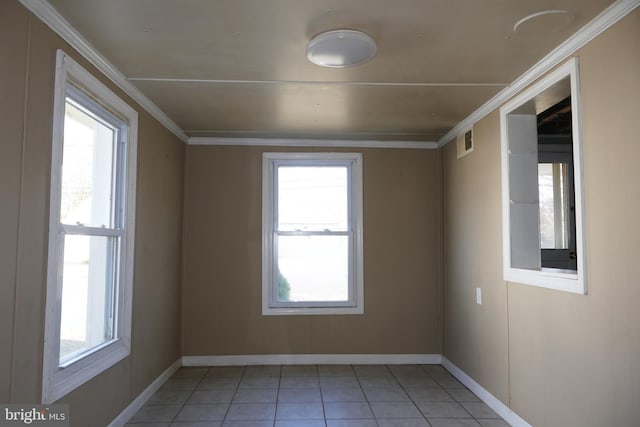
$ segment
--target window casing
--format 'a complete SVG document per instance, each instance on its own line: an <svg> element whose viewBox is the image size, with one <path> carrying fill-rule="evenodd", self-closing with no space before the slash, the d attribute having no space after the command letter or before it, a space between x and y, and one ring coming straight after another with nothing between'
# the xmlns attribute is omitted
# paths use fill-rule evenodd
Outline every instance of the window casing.
<svg viewBox="0 0 640 427"><path fill-rule="evenodd" d="M137 130L137 113L62 51L58 51L54 100L46 314L43 366L43 403L53 402L130 354L136 174Z"/></svg>
<svg viewBox="0 0 640 427"><path fill-rule="evenodd" d="M363 280L362 189L362 159L359 153L264 153L263 158L263 315L328 314L360 314L364 313Z"/></svg>
<svg viewBox="0 0 640 427"><path fill-rule="evenodd" d="M508 281L581 294L586 293L586 268L584 234L584 210L582 182L583 169L578 74L578 64L575 58L561 66L500 109L502 157L503 251L504 279ZM564 106L564 113L569 122L569 129L565 135L543 135L542 129L546 122L561 115L562 111L552 115L542 116L558 106Z"/></svg>

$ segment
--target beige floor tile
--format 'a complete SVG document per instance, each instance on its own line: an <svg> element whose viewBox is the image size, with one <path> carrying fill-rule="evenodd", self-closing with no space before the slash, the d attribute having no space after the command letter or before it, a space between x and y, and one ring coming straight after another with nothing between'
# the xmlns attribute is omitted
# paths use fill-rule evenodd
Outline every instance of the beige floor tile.
<svg viewBox="0 0 640 427"><path fill-rule="evenodd" d="M192 393L187 401L187 404L230 404L235 393L234 389L224 389L214 390L198 389Z"/></svg>
<svg viewBox="0 0 640 427"><path fill-rule="evenodd" d="M386 419L417 418L421 417L421 413L415 405L411 402L373 402L369 404L376 419Z"/></svg>
<svg viewBox="0 0 640 427"><path fill-rule="evenodd" d="M318 368L314 365L293 365L291 366L282 366L281 376L284 377L318 377Z"/></svg>
<svg viewBox="0 0 640 427"><path fill-rule="evenodd" d="M430 388L417 387L413 388L405 388L410 397L415 401L454 401L453 397L442 388Z"/></svg>
<svg viewBox="0 0 640 427"><path fill-rule="evenodd" d="M379 427L430 427L429 423L423 418L416 418L414 419L378 419L377 422Z"/></svg>
<svg viewBox="0 0 640 427"><path fill-rule="evenodd" d="M324 419L323 405L319 402L314 403L279 403L276 412L276 420L315 420Z"/></svg>
<svg viewBox="0 0 640 427"><path fill-rule="evenodd" d="M425 417L430 418L473 418L458 402L416 402L416 404L423 413Z"/></svg>
<svg viewBox="0 0 640 427"><path fill-rule="evenodd" d="M410 399L406 392L399 386L392 386L390 387L363 387L364 392L369 402L397 402L410 401Z"/></svg>
<svg viewBox="0 0 640 427"><path fill-rule="evenodd" d="M481 419L481 418L486 419L486 418L491 419L500 418L494 411L485 404L481 402L462 402L461 404L474 418Z"/></svg>
<svg viewBox="0 0 640 427"><path fill-rule="evenodd" d="M277 388L262 389L258 388L254 389L250 388L241 389L238 390L233 398L233 403L275 403L277 400L278 392Z"/></svg>
<svg viewBox="0 0 640 427"><path fill-rule="evenodd" d="M322 390L322 398L324 402L362 402L367 400L361 388L359 387L336 387L334 388L327 388Z"/></svg>
<svg viewBox="0 0 640 427"><path fill-rule="evenodd" d="M373 414L367 402L338 402L334 403L324 403L325 417L328 419L364 419L373 418Z"/></svg>
<svg viewBox="0 0 640 427"><path fill-rule="evenodd" d="M281 372L281 366L277 365L269 365L265 366L261 365L257 365L255 366L248 366L245 368L244 375L245 377L264 376L280 376Z"/></svg>
<svg viewBox="0 0 640 427"><path fill-rule="evenodd" d="M282 377L280 380L280 388L312 388L314 389L319 388L320 383L317 376L309 376L307 377Z"/></svg>
<svg viewBox="0 0 640 427"><path fill-rule="evenodd" d="M480 427L480 424L476 420L472 419L465 419L443 418L427 418L432 427Z"/></svg>
<svg viewBox="0 0 640 427"><path fill-rule="evenodd" d="M179 411L180 411L181 407L180 405L145 405L133 416L129 422L132 423L171 422Z"/></svg>
<svg viewBox="0 0 640 427"><path fill-rule="evenodd" d="M225 421L230 420L242 420L246 421L263 420L269 420L273 421L275 419L276 403L244 403L242 404L231 404L228 411Z"/></svg>
<svg viewBox="0 0 640 427"><path fill-rule="evenodd" d="M480 400L477 396L467 389L454 388L456 389L448 389L447 391L456 401L461 402L480 402Z"/></svg>
<svg viewBox="0 0 640 427"><path fill-rule="evenodd" d="M224 418L229 406L228 404L200 404L198 405L185 405L176 416L175 421L222 421Z"/></svg>
<svg viewBox="0 0 640 427"><path fill-rule="evenodd" d="M284 388L280 387L278 394L278 403L302 403L321 402L322 399L319 387L315 388Z"/></svg>
<svg viewBox="0 0 640 427"><path fill-rule="evenodd" d="M325 388L348 387L359 387L360 385L357 378L353 376L346 376L342 377L335 376L331 377L320 377L320 385L323 389Z"/></svg>

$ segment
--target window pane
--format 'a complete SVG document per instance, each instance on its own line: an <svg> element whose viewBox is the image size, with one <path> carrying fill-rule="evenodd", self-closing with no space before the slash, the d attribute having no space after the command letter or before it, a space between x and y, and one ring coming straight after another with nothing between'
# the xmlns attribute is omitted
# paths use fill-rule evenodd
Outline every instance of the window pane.
<svg viewBox="0 0 640 427"><path fill-rule="evenodd" d="M305 301L325 301L336 302L349 300L349 236L279 236L277 244L278 250L278 300L282 302Z"/></svg>
<svg viewBox="0 0 640 427"><path fill-rule="evenodd" d="M63 365L81 354L114 338L115 320L115 287L117 271L117 238L100 236L65 235L61 315L60 340L60 354L59 363Z"/></svg>
<svg viewBox="0 0 640 427"><path fill-rule="evenodd" d="M77 224L112 227L114 182L113 172L114 168L115 144L117 132L111 127L96 119L94 115L83 109L68 98L65 107L63 158L62 173L61 222L65 224Z"/></svg>
<svg viewBox="0 0 640 427"><path fill-rule="evenodd" d="M278 226L279 230L295 231L293 230L314 231L330 230L335 231L348 231L348 193L347 189L348 177L348 167L290 167L280 166L278 170Z"/></svg>
<svg viewBox="0 0 640 427"><path fill-rule="evenodd" d="M567 193L567 167L566 163L538 163L538 170L539 203L540 213L540 240L542 249L564 249L568 248L568 216Z"/></svg>

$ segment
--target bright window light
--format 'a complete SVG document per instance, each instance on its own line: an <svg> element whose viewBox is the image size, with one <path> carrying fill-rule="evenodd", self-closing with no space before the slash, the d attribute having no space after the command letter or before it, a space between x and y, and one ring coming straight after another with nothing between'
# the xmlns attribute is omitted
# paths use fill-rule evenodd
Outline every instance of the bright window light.
<svg viewBox="0 0 640 427"><path fill-rule="evenodd" d="M263 314L357 314L363 312L362 267L362 199L361 158L360 154L316 153L265 153L263 167Z"/></svg>

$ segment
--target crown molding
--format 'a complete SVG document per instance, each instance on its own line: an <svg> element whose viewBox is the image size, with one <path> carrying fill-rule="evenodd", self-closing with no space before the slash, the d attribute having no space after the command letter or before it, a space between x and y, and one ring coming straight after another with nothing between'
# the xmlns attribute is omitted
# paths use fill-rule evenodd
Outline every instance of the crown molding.
<svg viewBox="0 0 640 427"><path fill-rule="evenodd" d="M385 87L497 87L509 86L504 83L458 83L416 82L377 82L329 81L297 80L240 80L218 79L177 78L163 77L128 77L129 81L157 82L170 83L209 84L224 84L251 85L309 85L332 86L362 86Z"/></svg>
<svg viewBox="0 0 640 427"><path fill-rule="evenodd" d="M45 0L18 0L24 6L75 49L93 65L151 115L183 142L187 142L188 138L181 128L174 122L156 105L150 100L138 89L112 64L93 46L54 8Z"/></svg>
<svg viewBox="0 0 640 427"><path fill-rule="evenodd" d="M463 120L437 141L440 148L452 141L459 135L496 109L538 79L560 64L589 42L616 23L640 5L640 0L618 0L564 42L553 50L527 71L519 77L510 85L501 91Z"/></svg>
<svg viewBox="0 0 640 427"><path fill-rule="evenodd" d="M296 147L328 147L351 148L384 148L407 149L437 149L439 145L435 142L421 141L410 141L358 140L308 139L268 138L231 138L209 137L191 137L187 139L189 145L233 146L273 146Z"/></svg>

